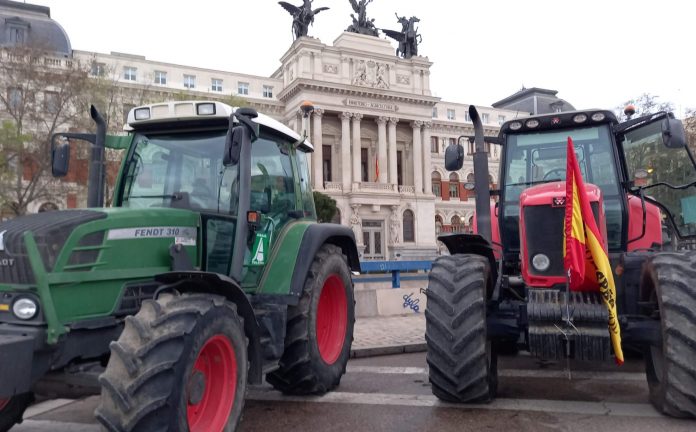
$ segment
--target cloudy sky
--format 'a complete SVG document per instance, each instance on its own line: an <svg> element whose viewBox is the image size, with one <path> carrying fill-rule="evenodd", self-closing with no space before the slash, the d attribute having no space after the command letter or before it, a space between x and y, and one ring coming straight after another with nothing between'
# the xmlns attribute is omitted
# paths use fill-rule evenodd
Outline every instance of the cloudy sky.
<svg viewBox="0 0 696 432"><path fill-rule="evenodd" d="M440 0L374 0L368 7L368 17L375 18L376 27L400 30L394 14L420 17L419 30L423 39L418 51L434 63L431 69L431 86L435 95L450 101L488 106L525 86L554 89L577 108L613 108L627 100L647 92L673 103L678 113L688 107L696 107L696 83L692 30L696 16L696 3L680 0L647 1L605 0L488 0L466 1ZM53 17L65 28L75 49L108 53L114 51L143 55L152 60L267 76L280 66L279 60L292 43L291 18L274 0L197 0L193 1L147 0L32 0L28 2L49 6ZM319 13L309 34L330 45L351 22L350 0L314 0L313 7L329 6L330 10Z"/></svg>

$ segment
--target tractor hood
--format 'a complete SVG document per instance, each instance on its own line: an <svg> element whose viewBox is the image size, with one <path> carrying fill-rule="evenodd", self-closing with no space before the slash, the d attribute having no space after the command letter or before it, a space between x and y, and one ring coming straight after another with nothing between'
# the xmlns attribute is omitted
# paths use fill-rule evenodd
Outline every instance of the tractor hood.
<svg viewBox="0 0 696 432"><path fill-rule="evenodd" d="M56 211L27 215L0 223L0 284L34 284L35 279L28 255L25 234L31 231L46 272L56 271L56 264L63 263L61 270L67 270L71 266L77 267L86 263L96 261L99 251L98 247L109 240L148 238L177 238L186 244L196 243L199 214L190 211L164 208L157 208L137 210L117 208L105 209L104 208ZM69 241L71 250L62 250ZM68 271L78 270L74 268Z"/></svg>
<svg viewBox="0 0 696 432"><path fill-rule="evenodd" d="M553 207L565 207L566 181L558 181L534 186L524 190L520 196L520 203L521 207L539 205L549 205ZM592 202L600 201L601 196L601 192L600 188L594 185L585 183L588 199Z"/></svg>

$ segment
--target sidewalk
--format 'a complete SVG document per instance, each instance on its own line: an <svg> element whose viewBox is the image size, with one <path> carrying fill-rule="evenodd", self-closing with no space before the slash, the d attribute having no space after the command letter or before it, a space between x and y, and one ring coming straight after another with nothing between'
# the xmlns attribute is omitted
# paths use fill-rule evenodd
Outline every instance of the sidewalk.
<svg viewBox="0 0 696 432"><path fill-rule="evenodd" d="M355 323L354 336L351 353L351 357L363 357L425 351L425 317L423 312L400 316L357 318Z"/></svg>

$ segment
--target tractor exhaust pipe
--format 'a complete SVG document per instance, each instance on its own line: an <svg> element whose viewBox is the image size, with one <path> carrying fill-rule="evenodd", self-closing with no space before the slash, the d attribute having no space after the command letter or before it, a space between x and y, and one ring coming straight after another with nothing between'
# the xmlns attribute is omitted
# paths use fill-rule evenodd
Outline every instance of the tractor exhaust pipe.
<svg viewBox="0 0 696 432"><path fill-rule="evenodd" d="M469 110L469 114L474 126L474 138L475 150L473 158L475 189L476 213L477 233L490 242L492 242L490 200L488 158L488 154L485 149L483 125L478 112L474 105L470 105Z"/></svg>
<svg viewBox="0 0 696 432"><path fill-rule="evenodd" d="M106 123L103 117L93 104L90 109L90 115L97 127L95 141L92 146L90 165L89 171L88 192L87 207L92 208L103 207L104 201L104 185L105 181L104 164L104 152L106 136Z"/></svg>

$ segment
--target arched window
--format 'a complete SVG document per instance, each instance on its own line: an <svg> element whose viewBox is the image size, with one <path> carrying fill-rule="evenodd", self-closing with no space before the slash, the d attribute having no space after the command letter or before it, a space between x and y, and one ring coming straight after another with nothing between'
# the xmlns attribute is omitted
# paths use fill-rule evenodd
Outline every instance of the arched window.
<svg viewBox="0 0 696 432"><path fill-rule="evenodd" d="M454 232L459 232L462 228L461 219L458 215L454 215L451 219L451 224L453 233Z"/></svg>
<svg viewBox="0 0 696 432"><path fill-rule="evenodd" d="M405 210L403 214L403 242L415 242L415 232L414 213L410 210Z"/></svg>
<svg viewBox="0 0 696 432"><path fill-rule="evenodd" d="M473 232L475 227L474 226L474 217L473 215L469 218L468 223L469 231L472 232Z"/></svg>
<svg viewBox="0 0 696 432"><path fill-rule="evenodd" d="M438 215L435 215L435 221L436 225L438 224L443 225L443 220L442 216Z"/></svg>
<svg viewBox="0 0 696 432"><path fill-rule="evenodd" d="M440 174L436 171L435 171L433 172L432 173L432 192L436 197L440 197L441 195L441 178Z"/></svg>
<svg viewBox="0 0 696 432"><path fill-rule="evenodd" d="M459 178L457 174L455 173L451 173L449 177L450 182L449 187L449 197L452 198L458 198L459 196Z"/></svg>
<svg viewBox="0 0 696 432"><path fill-rule="evenodd" d="M435 215L435 229L436 235L439 235L441 233L443 225L443 220L441 216L439 215Z"/></svg>

